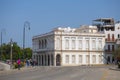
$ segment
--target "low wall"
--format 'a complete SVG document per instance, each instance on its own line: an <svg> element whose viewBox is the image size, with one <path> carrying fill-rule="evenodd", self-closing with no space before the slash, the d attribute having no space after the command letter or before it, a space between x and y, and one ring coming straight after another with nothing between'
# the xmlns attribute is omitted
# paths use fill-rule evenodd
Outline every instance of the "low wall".
<svg viewBox="0 0 120 80"><path fill-rule="evenodd" d="M5 63L0 62L0 70L10 70L10 65L9 65Z"/></svg>

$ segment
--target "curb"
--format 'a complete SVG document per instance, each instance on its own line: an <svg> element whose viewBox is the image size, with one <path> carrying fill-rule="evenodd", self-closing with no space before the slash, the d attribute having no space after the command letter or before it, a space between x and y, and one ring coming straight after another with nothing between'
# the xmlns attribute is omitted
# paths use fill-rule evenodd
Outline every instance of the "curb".
<svg viewBox="0 0 120 80"><path fill-rule="evenodd" d="M113 70L120 71L120 69L116 68L110 68L108 69Z"/></svg>

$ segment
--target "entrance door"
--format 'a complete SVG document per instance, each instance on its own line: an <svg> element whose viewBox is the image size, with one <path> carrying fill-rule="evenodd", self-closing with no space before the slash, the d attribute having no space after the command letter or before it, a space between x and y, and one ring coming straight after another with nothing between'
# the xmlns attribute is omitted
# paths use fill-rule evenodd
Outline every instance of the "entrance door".
<svg viewBox="0 0 120 80"><path fill-rule="evenodd" d="M107 64L111 63L110 62L110 56L108 56L107 60Z"/></svg>
<svg viewBox="0 0 120 80"><path fill-rule="evenodd" d="M61 64L61 58L60 54L57 54L56 57L56 66L60 66Z"/></svg>

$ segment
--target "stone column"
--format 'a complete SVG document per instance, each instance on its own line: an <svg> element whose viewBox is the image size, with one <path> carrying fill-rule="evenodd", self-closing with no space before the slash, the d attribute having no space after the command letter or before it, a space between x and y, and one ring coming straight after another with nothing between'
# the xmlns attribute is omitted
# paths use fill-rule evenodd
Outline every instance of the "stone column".
<svg viewBox="0 0 120 80"><path fill-rule="evenodd" d="M54 66L56 66L56 55L54 54L53 58L54 56Z"/></svg>
<svg viewBox="0 0 120 80"><path fill-rule="evenodd" d="M45 55L43 55L43 66L45 66Z"/></svg>
<svg viewBox="0 0 120 80"><path fill-rule="evenodd" d="M42 53L42 67L44 64L44 55Z"/></svg>
<svg viewBox="0 0 120 80"><path fill-rule="evenodd" d="M39 56L38 54L38 59L37 64L38 62L37 66L39 66Z"/></svg>
<svg viewBox="0 0 120 80"><path fill-rule="evenodd" d="M53 63L52 53L51 56L51 67Z"/></svg>
<svg viewBox="0 0 120 80"><path fill-rule="evenodd" d="M41 56L41 66L43 66L43 53Z"/></svg>
<svg viewBox="0 0 120 80"><path fill-rule="evenodd" d="M54 64L54 57L52 53L52 67Z"/></svg>
<svg viewBox="0 0 120 80"><path fill-rule="evenodd" d="M46 53L45 55L45 67L46 65Z"/></svg>
<svg viewBox="0 0 120 80"><path fill-rule="evenodd" d="M39 61L38 60L37 54L35 57L36 57L35 61Z"/></svg>
<svg viewBox="0 0 120 80"><path fill-rule="evenodd" d="M46 66L48 66L48 55L46 55Z"/></svg>
<svg viewBox="0 0 120 80"><path fill-rule="evenodd" d="M50 64L49 60L50 62L50 57L48 53L48 67Z"/></svg>
<svg viewBox="0 0 120 80"><path fill-rule="evenodd" d="M41 55L39 55L39 67L41 64Z"/></svg>
<svg viewBox="0 0 120 80"><path fill-rule="evenodd" d="M43 56L42 59L43 57L42 62L43 62L42 66L44 66L44 54Z"/></svg>
<svg viewBox="0 0 120 80"><path fill-rule="evenodd" d="M42 56L40 54L40 67L42 64Z"/></svg>
<svg viewBox="0 0 120 80"><path fill-rule="evenodd" d="M51 53L50 56L50 61L49 59L50 63L50 67L51 65Z"/></svg>

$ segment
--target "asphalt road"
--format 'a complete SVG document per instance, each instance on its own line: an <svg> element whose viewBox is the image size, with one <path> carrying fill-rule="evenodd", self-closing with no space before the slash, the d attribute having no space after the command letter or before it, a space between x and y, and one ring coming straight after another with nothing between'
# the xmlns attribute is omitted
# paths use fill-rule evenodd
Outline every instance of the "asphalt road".
<svg viewBox="0 0 120 80"><path fill-rule="evenodd" d="M0 80L120 80L120 71L114 70L110 70L109 68L111 67L107 66L99 66L101 67L97 66L98 67L94 66L96 67L92 66L93 67L85 66L78 66L76 67L40 67L25 69L20 70L8 71L0 73Z"/></svg>

